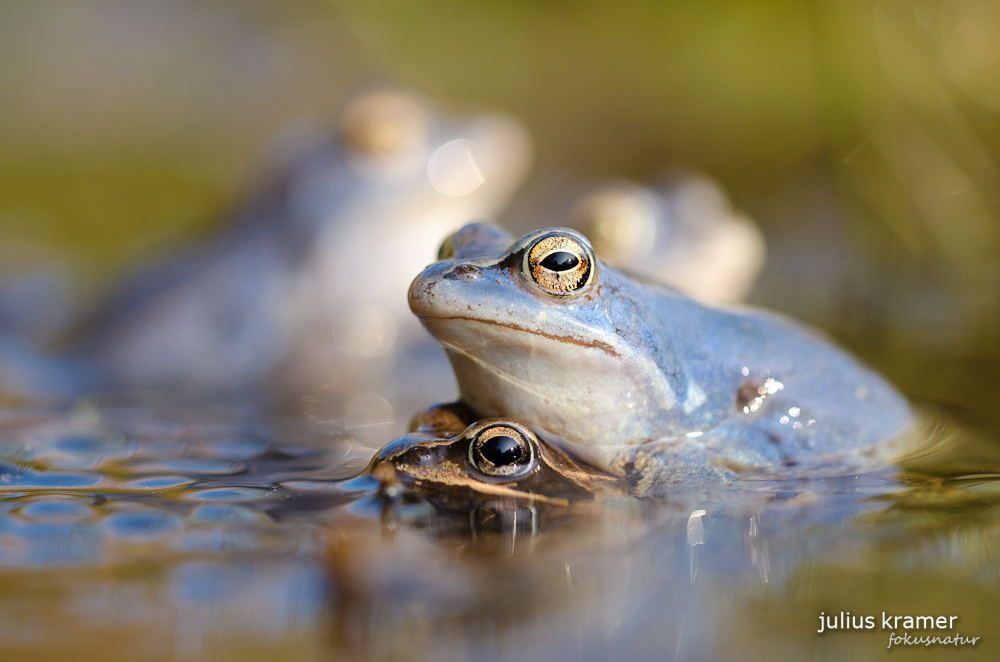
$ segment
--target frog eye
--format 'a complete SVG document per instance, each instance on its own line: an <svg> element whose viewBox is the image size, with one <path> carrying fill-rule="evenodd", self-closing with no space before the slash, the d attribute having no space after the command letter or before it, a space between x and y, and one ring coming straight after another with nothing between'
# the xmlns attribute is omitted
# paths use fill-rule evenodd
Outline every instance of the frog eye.
<svg viewBox="0 0 1000 662"><path fill-rule="evenodd" d="M560 231L543 235L530 244L526 251L522 268L524 275L535 285L547 293L563 297L579 294L593 283L596 263L591 248L582 237L574 233Z"/></svg>
<svg viewBox="0 0 1000 662"><path fill-rule="evenodd" d="M497 424L483 429L476 433L469 446L469 459L473 467L483 474L493 477L516 478L529 473L535 466L535 453L533 445L525 433L509 425Z"/></svg>

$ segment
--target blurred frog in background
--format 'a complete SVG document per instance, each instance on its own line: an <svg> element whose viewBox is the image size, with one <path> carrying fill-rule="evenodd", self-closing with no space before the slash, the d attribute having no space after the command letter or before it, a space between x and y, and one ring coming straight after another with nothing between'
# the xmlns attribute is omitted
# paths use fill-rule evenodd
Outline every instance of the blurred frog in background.
<svg viewBox="0 0 1000 662"><path fill-rule="evenodd" d="M586 185L576 181L550 183L541 187L542 193L522 204L504 219L504 226L519 235L541 227L557 225L577 229L589 239L598 258L610 264L662 282L702 301L712 303L735 302L743 300L752 288L764 264L765 244L762 232L752 220L734 209L722 187L708 176L690 169L674 167L662 170L648 187L621 179Z"/></svg>
<svg viewBox="0 0 1000 662"><path fill-rule="evenodd" d="M471 219L496 215L530 168L531 144L521 123L503 114L446 117L418 95L396 89L375 89L357 97L342 111L336 135L300 136L285 145L285 162L238 208L213 241L192 248L136 273L94 318L76 323L61 355L41 357L13 324L5 332L0 353L0 388L22 396L55 399L91 392L172 394L192 398L252 393L264 387L293 397L324 386L353 393L376 389L407 346L427 341L406 305L406 289L412 275L434 259L440 239ZM441 381L450 389L446 367Z"/></svg>

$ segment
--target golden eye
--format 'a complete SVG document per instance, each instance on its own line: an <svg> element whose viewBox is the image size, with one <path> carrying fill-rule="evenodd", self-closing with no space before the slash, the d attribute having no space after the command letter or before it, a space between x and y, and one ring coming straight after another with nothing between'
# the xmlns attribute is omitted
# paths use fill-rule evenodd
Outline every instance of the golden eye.
<svg viewBox="0 0 1000 662"><path fill-rule="evenodd" d="M483 429L476 434L469 447L469 460L474 468L487 476L496 477L515 478L527 474L534 468L535 462L534 447L524 433L508 425L498 424Z"/></svg>
<svg viewBox="0 0 1000 662"><path fill-rule="evenodd" d="M592 284L596 265L591 248L580 236L566 232L556 232L544 235L535 240L526 251L522 268L524 275L533 283L545 292L558 296L570 296L578 294Z"/></svg>

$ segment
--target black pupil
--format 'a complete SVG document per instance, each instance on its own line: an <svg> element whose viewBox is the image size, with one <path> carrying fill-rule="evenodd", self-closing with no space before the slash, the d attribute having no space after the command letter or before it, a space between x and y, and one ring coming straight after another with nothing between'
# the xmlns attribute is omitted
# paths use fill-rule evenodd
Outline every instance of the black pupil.
<svg viewBox="0 0 1000 662"><path fill-rule="evenodd" d="M512 465L523 461L524 455L523 449L516 439L503 435L496 435L483 442L480 448L480 452L483 458L498 467Z"/></svg>
<svg viewBox="0 0 1000 662"><path fill-rule="evenodd" d="M540 263L543 267L552 271L565 271L576 267L579 263L579 259L574 254L563 251L557 251L546 256Z"/></svg>

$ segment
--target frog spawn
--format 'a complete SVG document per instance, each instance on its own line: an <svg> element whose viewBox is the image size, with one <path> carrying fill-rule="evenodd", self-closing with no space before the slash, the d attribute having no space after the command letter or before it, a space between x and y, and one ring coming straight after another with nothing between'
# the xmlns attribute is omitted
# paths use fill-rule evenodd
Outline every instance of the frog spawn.
<svg viewBox="0 0 1000 662"><path fill-rule="evenodd" d="M316 513L346 508L352 514L417 524L432 521L447 529L477 521L476 531L504 532L510 513L520 513L519 528L534 517L536 531L545 509L564 512L569 504L616 492L615 480L545 446L526 425L506 419L480 420L466 427L458 412L442 407L423 416L418 430L385 446L356 478L331 478L350 464L351 447L320 434L310 445L290 445L259 424L201 424L196 421L162 428L150 423L131 424L131 416L152 418L152 412L97 411L101 421L68 421L56 415L6 428L0 451L0 568L77 565L153 556L167 560L192 553L205 560L245 552L283 556L316 553L319 542Z"/></svg>

